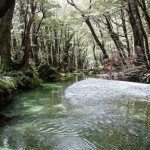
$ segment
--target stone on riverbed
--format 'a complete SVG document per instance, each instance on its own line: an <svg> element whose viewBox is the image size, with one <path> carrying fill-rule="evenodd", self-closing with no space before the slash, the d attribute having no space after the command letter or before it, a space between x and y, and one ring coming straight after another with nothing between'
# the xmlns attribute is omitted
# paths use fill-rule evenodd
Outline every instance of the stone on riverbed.
<svg viewBox="0 0 150 150"><path fill-rule="evenodd" d="M91 78L91 79L84 80L76 83L67 88L65 92L65 98L69 104L74 105L89 105L96 104L104 102L109 102L113 100L118 100L122 98L131 98L129 97L143 98L148 100L149 97L150 99L150 85L146 84L137 83L121 81L107 80L99 79L95 79Z"/></svg>

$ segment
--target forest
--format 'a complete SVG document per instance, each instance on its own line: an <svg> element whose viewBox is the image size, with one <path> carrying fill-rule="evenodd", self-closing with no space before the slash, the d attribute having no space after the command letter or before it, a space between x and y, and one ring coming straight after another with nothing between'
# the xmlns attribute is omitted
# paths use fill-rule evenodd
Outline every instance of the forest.
<svg viewBox="0 0 150 150"><path fill-rule="evenodd" d="M125 82L131 82L137 86L137 89L131 88L134 92L127 92L125 96L129 95L128 102L123 108L130 114L130 110L135 113L135 109L146 110L146 116L149 110L149 103L142 103L138 101L131 100L129 96L138 97L139 95L132 95L138 89L144 90L147 100L149 96L148 85L150 82L150 0L0 0L0 110L0 133L2 129L1 124L12 121L16 115L9 117L4 112L8 112L9 104L13 99L26 99L21 93L31 91L27 94L27 104L34 94L37 100L39 91L42 100L46 92L45 99L48 98L48 88L52 95L58 93L56 96L52 97L52 105L59 101L58 95L62 94L58 89L63 86L62 91L66 89L71 84L86 78L94 78L103 79L101 84L98 80L96 85L94 80L85 82L83 88L79 86L76 90L72 89L73 93L72 98L68 93L69 100L73 98L74 93L79 92L79 100L81 97L79 88L84 93L85 86L89 85L93 91L103 94L110 90L110 94L115 89L114 80L121 81L123 86ZM130 140L138 145L140 140L130 139L131 137L123 145L116 146L121 150L121 146L126 150L138 149L131 144L130 147L126 145ZM22 149L35 149L37 141L34 135L33 146L28 143L27 148L22 145ZM20 149L10 142L8 147L2 144L0 139L0 148L12 148L12 150ZM80 143L83 150L86 149L111 149L105 145L104 147L85 147ZM43 145L38 143L37 150L50 149L56 149L47 147L50 145ZM83 99L90 99L91 95L86 90ZM101 93L98 92L102 89L96 88L100 83L106 90ZM103 80L107 80L112 83L107 90L107 84ZM66 108L60 104L57 108L61 110ZM25 105L15 100L21 107L25 108ZM17 104L12 105L12 111L15 111ZM118 133L118 126L116 131L123 140L122 133ZM37 112L41 107L33 106ZM75 148L69 148L67 146L65 150L75 150ZM146 143L145 150L149 144L150 139ZM100 141L100 136L94 134L94 139L98 136ZM54 114L56 108L51 108ZM128 108L128 104L135 107ZM120 84L116 84L116 88L120 86ZM117 109L121 115L121 109ZM62 146L57 148L63 150ZM149 126L149 122L144 123ZM122 91L118 92L121 96ZM120 90L116 89L114 93ZM143 140L145 138L139 135ZM72 81L75 77L76 81ZM136 92L140 94L140 90ZM48 103L46 99L44 103ZM87 141L91 141L86 137ZM43 135L43 138L48 135ZM113 111L112 108L107 107ZM115 136L117 141L117 134ZM146 135L148 139L150 136ZM95 96L93 96L93 102ZM95 111L99 112L99 109ZM35 92L37 88L37 93Z"/></svg>
<svg viewBox="0 0 150 150"><path fill-rule="evenodd" d="M0 41L1 72L10 72L15 70L17 71L30 66L40 74L42 69L46 68L50 71L48 75L52 74L55 72L72 72L76 70L80 70L84 72L88 72L92 70L99 73L103 71L110 74L114 71L116 72L125 70L125 72L131 72L131 77L134 73L133 69L138 71L136 73L141 75L143 72L147 74L146 81L148 80L149 72L150 54L149 45L150 23L149 8L150 2L147 0L123 0L119 1L115 0L107 1L93 1L91 0L82 2L70 0L64 1L51 1L29 0L25 1L3 0L0 7L1 10Z"/></svg>

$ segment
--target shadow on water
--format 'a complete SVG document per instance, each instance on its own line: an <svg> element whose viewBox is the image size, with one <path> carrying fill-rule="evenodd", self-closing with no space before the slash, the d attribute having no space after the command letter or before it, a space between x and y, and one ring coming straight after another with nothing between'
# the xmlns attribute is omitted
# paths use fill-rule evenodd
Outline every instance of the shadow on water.
<svg viewBox="0 0 150 150"><path fill-rule="evenodd" d="M83 79L83 77L79 78L75 77L72 81L58 83L48 84L44 84L40 87L34 90L25 92L18 95L12 103L0 111L0 113L6 114L10 116L16 116L12 120L8 122L3 126L0 127L0 150L70 150L138 150L149 150L150 144L150 101L132 98L128 99L123 99L119 101L113 101L110 103L101 104L94 106L88 106L80 108L73 108L67 107L67 104L64 105L64 91L67 87L73 83Z"/></svg>

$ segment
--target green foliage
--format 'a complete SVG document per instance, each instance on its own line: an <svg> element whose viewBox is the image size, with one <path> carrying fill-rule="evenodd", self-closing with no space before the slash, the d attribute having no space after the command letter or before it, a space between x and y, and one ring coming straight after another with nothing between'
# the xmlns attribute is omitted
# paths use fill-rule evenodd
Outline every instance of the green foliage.
<svg viewBox="0 0 150 150"><path fill-rule="evenodd" d="M63 81L67 81L74 76L73 75L72 73L61 73L61 75L60 80Z"/></svg>
<svg viewBox="0 0 150 150"><path fill-rule="evenodd" d="M13 78L9 77L8 77L4 79L0 79L0 95L2 95L2 93L7 94L5 95L9 94L12 94L15 89L16 91L17 86L16 88L16 82Z"/></svg>
<svg viewBox="0 0 150 150"><path fill-rule="evenodd" d="M103 70L103 68L101 67L95 67L93 70L93 74L100 74Z"/></svg>
<svg viewBox="0 0 150 150"><path fill-rule="evenodd" d="M12 67L11 64L7 63L3 63L2 65L1 63L0 70L2 70L4 72L8 72L12 71Z"/></svg>
<svg viewBox="0 0 150 150"><path fill-rule="evenodd" d="M4 75L2 79L0 79L0 105L7 103L7 101L11 100L13 95L17 92L16 91L20 90L31 89L37 87L40 83L41 82L38 78L37 74L31 69L28 69L24 71L14 71L7 73L2 74Z"/></svg>
<svg viewBox="0 0 150 150"><path fill-rule="evenodd" d="M141 82L148 83L150 83L150 73L148 73L144 74L141 78Z"/></svg>
<svg viewBox="0 0 150 150"><path fill-rule="evenodd" d="M60 76L60 80L63 81L67 81L74 77L75 76L80 76L82 73L80 71L76 71L71 73L70 72L66 73L61 73Z"/></svg>
<svg viewBox="0 0 150 150"><path fill-rule="evenodd" d="M38 76L35 71L31 68L26 68L22 70L23 76L19 76L17 77L18 79L18 88L21 89L29 89L34 88L38 86L40 84L41 80L39 80Z"/></svg>
<svg viewBox="0 0 150 150"><path fill-rule="evenodd" d="M64 70L64 72L71 72L76 69L87 70L94 68L90 73L93 74L100 73L99 68L100 64L105 65L103 62L103 54L101 50L103 46L110 59L116 59L121 62L122 59L128 59L127 42L125 37L125 33L128 37L129 44L129 49L134 49L132 45L134 40L132 29L129 19L127 9L128 5L123 5L128 3L128 1L110 0L97 0L93 1L85 0L74 0L75 6L77 7L73 7L66 2L68 1L46 0L21 0L16 2L16 6L15 13L13 21L12 39L13 43L12 45L16 45L12 51L12 58L16 59L20 63L23 57L25 49L22 45L23 37L22 35L26 32L26 28L30 22L32 22L29 35L30 41L30 45L32 53L32 59L30 56L30 63L38 70L40 63L46 62L50 65L39 71L39 74L42 79L46 81L50 81L55 80L56 76L60 77L60 74L56 75L58 70ZM33 83L37 81L36 76L29 71L25 68L22 75L22 81L20 85L25 86L23 85L29 84L31 77ZM95 32L97 38L102 46L97 46L99 45L92 34L91 30L85 21L88 17L92 27ZM110 25L113 31L111 34L106 21L106 16L109 17L111 23ZM13 69L4 64L1 69L8 72ZM71 74L61 74L61 78L64 80L70 78ZM122 21L122 16L126 24L127 31L124 31ZM120 58L123 56L118 56L120 50L124 52L125 58ZM119 40L115 42L111 35L116 35ZM142 21L145 29L147 28L145 24L144 16L141 21ZM117 47L116 43L118 43L122 50ZM139 11L142 16L142 11L139 6ZM0 39L1 37L2 30L0 27ZM123 11L124 15L120 13ZM94 69L96 63L97 67ZM134 53L129 56L135 55ZM119 66L115 66L116 69ZM14 38L16 42L13 41ZM149 8L146 9L149 11ZM146 33L148 33L146 29ZM13 73L14 75L17 73Z"/></svg>
<svg viewBox="0 0 150 150"><path fill-rule="evenodd" d="M94 68L86 71L86 75L87 74L91 76L102 73L103 71L103 67L94 67Z"/></svg>

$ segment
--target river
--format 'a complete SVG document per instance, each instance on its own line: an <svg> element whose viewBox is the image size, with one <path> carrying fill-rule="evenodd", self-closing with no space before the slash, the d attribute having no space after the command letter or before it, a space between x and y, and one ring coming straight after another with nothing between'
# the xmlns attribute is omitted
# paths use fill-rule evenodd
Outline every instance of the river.
<svg viewBox="0 0 150 150"><path fill-rule="evenodd" d="M24 92L15 97L15 100L8 105L4 108L0 110L0 113L3 113L13 117L13 119L2 126L0 126L0 150L150 150L150 101L131 98L132 99L125 99L121 101L114 102L107 104L101 104L93 106L77 107L70 107L64 99L64 92L67 87L75 82L82 79L77 77L71 81L65 82L46 84L44 84L36 89Z"/></svg>

